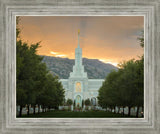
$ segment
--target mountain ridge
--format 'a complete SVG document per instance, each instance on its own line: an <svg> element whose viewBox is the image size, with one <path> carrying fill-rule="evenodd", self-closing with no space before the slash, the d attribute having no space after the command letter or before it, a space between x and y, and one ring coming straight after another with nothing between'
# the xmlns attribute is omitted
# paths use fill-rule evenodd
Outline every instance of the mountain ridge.
<svg viewBox="0 0 160 134"><path fill-rule="evenodd" d="M72 72L73 71L74 59L64 58L49 56L40 55L44 58L43 59L42 62L46 63L46 64L48 68L54 75L58 75L60 79L68 79L70 72ZM86 71L88 75L89 80L90 79L105 79L108 74L113 70L118 70L118 68L114 66L113 65L108 63L104 63L101 61L97 59L92 59L84 58L82 59L82 63L84 66L85 73Z"/></svg>

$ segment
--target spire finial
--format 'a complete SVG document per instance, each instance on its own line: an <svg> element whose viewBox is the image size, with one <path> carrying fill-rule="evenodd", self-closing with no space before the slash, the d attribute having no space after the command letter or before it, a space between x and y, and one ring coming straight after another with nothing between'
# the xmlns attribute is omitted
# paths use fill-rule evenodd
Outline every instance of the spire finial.
<svg viewBox="0 0 160 134"><path fill-rule="evenodd" d="M80 29L78 29L78 46L80 49L79 41Z"/></svg>

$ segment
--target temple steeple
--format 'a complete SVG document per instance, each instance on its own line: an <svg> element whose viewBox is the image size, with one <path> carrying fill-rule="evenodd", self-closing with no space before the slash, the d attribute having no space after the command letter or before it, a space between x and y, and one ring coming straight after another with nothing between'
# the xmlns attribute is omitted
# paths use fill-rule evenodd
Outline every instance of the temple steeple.
<svg viewBox="0 0 160 134"><path fill-rule="evenodd" d="M80 42L79 35L80 37L80 32L78 29L78 45L76 49L75 50L75 65L73 67L73 72L70 73L70 77L87 77L87 73L85 72L84 71L84 66L82 64L82 48L80 48Z"/></svg>
<svg viewBox="0 0 160 134"><path fill-rule="evenodd" d="M81 66L82 64L82 48L80 48L80 42L79 38L80 34L80 31L78 31L78 46L75 50L75 66Z"/></svg>

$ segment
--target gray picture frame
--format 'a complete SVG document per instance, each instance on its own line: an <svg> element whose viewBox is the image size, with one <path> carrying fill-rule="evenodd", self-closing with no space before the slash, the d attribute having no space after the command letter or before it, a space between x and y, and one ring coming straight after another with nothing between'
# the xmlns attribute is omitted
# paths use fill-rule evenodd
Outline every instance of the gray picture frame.
<svg viewBox="0 0 160 134"><path fill-rule="evenodd" d="M28 1L24 0L0 0L0 70L0 133L5 134L19 134L23 133L28 134L40 134L59 133L61 134L66 133L70 134L75 133L87 133L91 134L95 133L120 134L160 134L160 62L160 0L86 0L88 1L82 0L33 0ZM68 16L72 15L79 16L79 15L86 16L92 16L123 15L127 15L144 16L145 20L144 27L145 42L144 53L144 71L144 118L35 118L37 119L29 118L31 119L16 118L16 31L16 15L39 15Z"/></svg>

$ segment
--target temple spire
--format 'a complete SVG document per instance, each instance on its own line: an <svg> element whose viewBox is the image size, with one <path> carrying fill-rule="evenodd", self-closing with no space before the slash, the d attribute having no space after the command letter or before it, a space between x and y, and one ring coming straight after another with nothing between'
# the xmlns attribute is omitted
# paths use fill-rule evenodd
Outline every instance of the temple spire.
<svg viewBox="0 0 160 134"><path fill-rule="evenodd" d="M80 48L80 43L79 42L81 41L79 41L80 29L78 29L78 48Z"/></svg>
<svg viewBox="0 0 160 134"><path fill-rule="evenodd" d="M80 77L87 78L87 74L88 73L84 72L84 66L82 64L82 48L80 48L80 30L78 30L78 46L79 47L75 48L75 65L73 67L73 72L70 73L70 78L73 77Z"/></svg>

